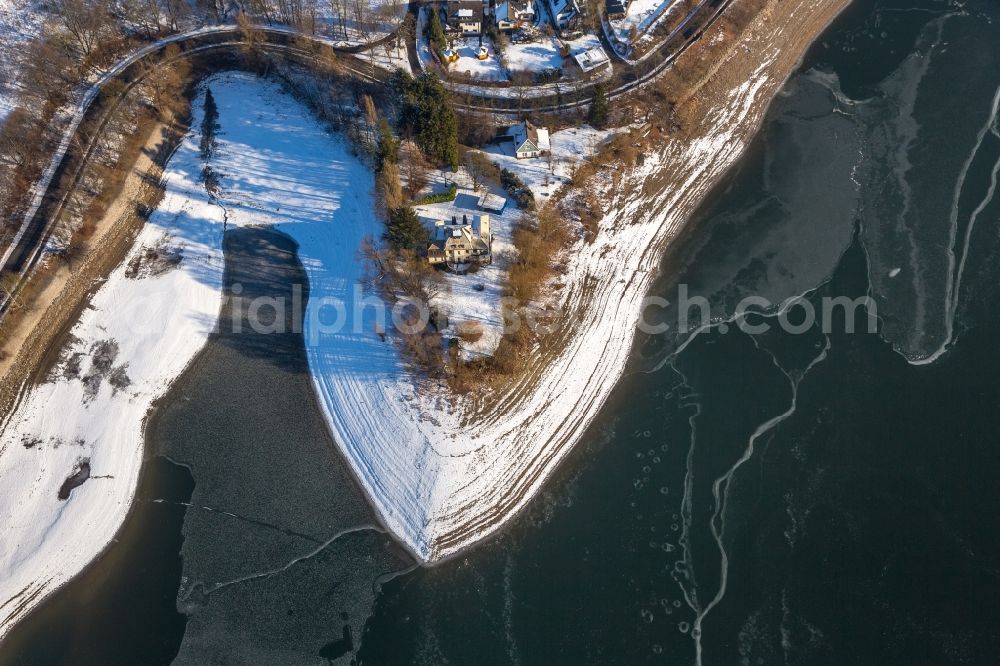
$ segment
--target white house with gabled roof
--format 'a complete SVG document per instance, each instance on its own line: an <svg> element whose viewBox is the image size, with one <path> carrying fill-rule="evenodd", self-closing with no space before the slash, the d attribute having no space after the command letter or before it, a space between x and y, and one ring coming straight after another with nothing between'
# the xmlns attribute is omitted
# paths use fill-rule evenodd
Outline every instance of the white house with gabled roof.
<svg viewBox="0 0 1000 666"><path fill-rule="evenodd" d="M510 134L513 140L515 157L519 159L534 158L541 156L549 152L550 148L550 140L548 128L537 128L527 121L523 121L511 129Z"/></svg>

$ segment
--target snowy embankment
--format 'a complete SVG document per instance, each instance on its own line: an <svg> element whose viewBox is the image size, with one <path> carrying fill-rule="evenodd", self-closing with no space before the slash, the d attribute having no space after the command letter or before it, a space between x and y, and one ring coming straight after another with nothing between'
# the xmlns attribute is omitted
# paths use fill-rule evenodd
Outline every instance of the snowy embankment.
<svg viewBox="0 0 1000 666"><path fill-rule="evenodd" d="M223 274L222 238L225 224L278 224L310 250L301 256L313 284L343 297L361 274L355 256L362 237L381 224L373 217L372 176L341 141L331 138L306 109L280 91L247 75L218 76L209 82L220 103L222 132L212 165L226 190L220 202L211 201L202 182L203 165L197 132L188 136L171 159L165 176L166 196L139 236L130 254L102 285L75 326L57 364L46 381L31 389L8 419L0 438L0 637L47 594L79 572L104 549L124 521L135 491L144 450L143 428L147 413L203 346L218 320ZM354 357L342 360L361 372L379 360ZM90 476L70 491L66 481L85 468ZM200 125L201 101L195 101L194 128ZM382 359L396 359L386 350Z"/></svg>
<svg viewBox="0 0 1000 666"><path fill-rule="evenodd" d="M342 433L366 431L368 437L360 447L374 480L369 489L376 498L387 491L400 495L386 516L391 528L406 539L421 557L432 561L449 555L493 532L528 501L596 415L625 367L641 308L666 242L673 237L708 189L741 154L745 145L742 137L756 122L768 91L765 64L714 113L709 123L717 131L690 142L674 140L612 187L608 178L599 194L607 210L594 243L580 242L569 250L570 261L558 305L580 318L566 347L534 375L491 401L494 408L485 414L468 414L459 406L428 398L416 399L402 386L387 383L365 387L370 403L391 406L395 417L384 411L351 416L365 419L363 428L334 413L331 417ZM424 463L418 472L422 482L405 495L398 492L415 471L405 463L413 458ZM684 180L650 185L659 182L665 167ZM434 409L447 404L444 414Z"/></svg>
<svg viewBox="0 0 1000 666"><path fill-rule="evenodd" d="M565 347L530 376L492 400L493 409L477 414L466 400L417 383L392 344L377 335L376 308L357 301L362 269L356 254L360 240L381 227L372 212L372 175L338 139L330 137L304 108L275 85L237 74L213 77L209 82L219 106L221 131L211 165L221 184L220 207L209 202L201 184L197 137L189 137L172 160L167 175L168 195L141 235L128 260L102 286L72 332L74 337L52 377L29 393L4 427L0 452L0 508L5 529L0 547L0 636L45 594L75 575L108 544L127 515L143 454L142 428L146 412L202 346L217 318L222 278L221 237L224 205L228 224L272 224L295 239L311 285L304 334L314 386L334 437L387 526L423 561L438 560L490 534L525 504L592 421L626 365L641 304L664 246L708 188L741 153L744 133L755 123L768 88L763 68L709 118L716 133L687 143L675 140L602 194L608 211L595 242L574 246L560 304L583 317ZM180 256L180 263L150 264L134 279L125 275L154 246L157 258ZM87 459L91 477L60 501L59 491ZM664 167L683 179L643 189L658 180Z"/></svg>
<svg viewBox="0 0 1000 666"><path fill-rule="evenodd" d="M300 243L300 255L310 279L310 299L304 316L307 351L319 399L333 434L387 526L423 560L438 560L494 531L529 499L597 413L625 366L643 298L665 244L711 185L743 151L743 136L759 116L767 81L763 67L710 118L714 133L691 142L671 141L659 156L651 156L612 190L601 193L609 208L596 241L571 248L570 272L564 277L561 305L583 317L566 347L534 374L491 400L492 409L476 414L470 399L449 395L444 388L421 386L401 363L394 347L377 336L376 307L363 308L360 320L350 318L357 311L352 291L361 274L354 250L363 231L378 231L378 222L371 215L334 225L309 223L310 214L287 212L287 195L267 188L267 180L294 181L302 176L293 172L303 159L302 151L320 140L294 140L250 171L268 176L246 181L246 154L231 164L223 154L217 167L224 175L225 198L245 204L243 211L231 207L231 217L245 215L251 223L277 224ZM240 118L256 105L233 99L232 89L215 85L226 142L259 142L252 123L281 127L294 136L308 126L293 103L259 105L250 120ZM638 195L666 167L684 179L646 188L656 194ZM350 321L348 328L329 333L323 329L335 321L340 300ZM268 96L282 94L266 87Z"/></svg>
<svg viewBox="0 0 1000 666"><path fill-rule="evenodd" d="M148 411L206 342L220 308L223 271L221 209L210 204L200 180L201 168L196 140L188 138L176 153L165 176L166 196L138 237L124 264L115 269L83 312L53 370L44 382L30 390L3 426L0 453L0 634L44 596L80 571L111 541L127 514L136 486L143 457L143 424ZM89 469L89 478L71 491L66 480L82 469Z"/></svg>

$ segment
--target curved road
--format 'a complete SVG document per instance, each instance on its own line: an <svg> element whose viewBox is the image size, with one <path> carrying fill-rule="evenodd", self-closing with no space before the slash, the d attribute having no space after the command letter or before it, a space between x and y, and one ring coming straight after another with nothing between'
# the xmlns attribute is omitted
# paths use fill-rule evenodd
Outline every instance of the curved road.
<svg viewBox="0 0 1000 666"><path fill-rule="evenodd" d="M114 79L126 82L125 92L145 77L142 67L151 56L161 62L166 47L176 44L181 50L179 57L187 57L217 49L234 49L244 44L239 28L233 24L207 27L169 36L134 51L113 66L84 91L50 163L33 189L31 200L20 226L0 259L0 270L20 275L19 285L0 302L0 318L4 315L26 276L32 271L70 193L74 188L112 109L99 121L97 129L81 155L75 156L70 151L82 123L94 110L94 104L105 87ZM681 24L657 46L655 53L664 55L662 59L651 56L634 66L618 64L617 68L626 80L607 94L612 98L622 96L651 81L664 71L712 25L732 0L702 0ZM578 108L589 104L596 81L578 88L568 91L557 90L525 100L510 92L517 89L463 85L462 90L478 96L484 103L463 103L455 105L461 110L497 113L516 113L524 110L526 100L531 111L556 112ZM313 57L295 46L294 40L304 38L326 45L339 54L357 54L396 37L394 32L365 45L344 46L323 38L299 34L292 30L267 26L256 26L255 30L264 37L266 49L309 58ZM386 83L392 73L379 64L365 71L348 65L347 69L364 80ZM73 167L77 163L68 187L60 194L58 184ZM406 45L411 63L416 60L415 43L411 38ZM611 48L602 33L606 48Z"/></svg>

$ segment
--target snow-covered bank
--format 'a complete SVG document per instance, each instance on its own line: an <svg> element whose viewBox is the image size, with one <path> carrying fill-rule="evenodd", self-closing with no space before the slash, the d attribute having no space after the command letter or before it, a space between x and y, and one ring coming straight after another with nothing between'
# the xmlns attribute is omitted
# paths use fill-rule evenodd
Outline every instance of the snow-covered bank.
<svg viewBox="0 0 1000 666"><path fill-rule="evenodd" d="M333 274L335 292L346 295L360 271L355 255L362 237L378 227L371 201L372 176L341 141L331 137L304 108L272 85L245 75L225 75L209 82L220 101L222 132L212 165L224 185L223 206L210 200L202 180L203 161L197 131L188 136L170 161L165 177L167 193L124 262L109 276L71 332L71 339L49 379L29 392L2 428L0 452L0 637L46 595L84 568L110 542L128 513L143 457L143 426L150 407L166 391L204 344L218 319L223 277L222 235L226 224L279 224L318 251L303 254L303 262L317 270L329 263L344 262L350 282ZM90 477L69 493L68 499L58 499L64 483L87 463ZM201 101L195 100L193 127L200 127ZM360 371L367 359L354 359Z"/></svg>
<svg viewBox="0 0 1000 666"><path fill-rule="evenodd" d="M209 204L200 177L197 141L190 138L178 150L165 177L167 194L139 235L126 261L109 276L71 331L71 338L47 381L30 390L3 427L0 452L0 635L44 596L84 568L111 541L129 510L143 457L143 422L150 407L167 389L203 345L214 324L220 304L223 267L221 247L221 210ZM91 476L63 500L58 497L65 481L86 462ZM177 267L148 260L151 248L181 259ZM137 267L137 278L127 277Z"/></svg>
<svg viewBox="0 0 1000 666"><path fill-rule="evenodd" d="M394 530L408 532L418 553L429 561L445 557L493 532L529 500L597 414L625 367L643 300L654 277L665 243L674 236L710 186L743 153L745 133L756 121L769 92L766 66L762 66L751 80L734 90L726 104L718 108L709 122L717 131L691 142L673 141L614 186L609 176L598 193L607 210L594 243L580 242L569 251L571 259L558 305L581 318L568 344L535 375L497 397L489 414L468 414L453 408L444 414L431 414L432 401L424 400L416 413L426 413L425 421L409 416L413 455L435 464L436 485L425 499L432 507L422 520L417 506L411 514L398 513L404 524L391 524ZM403 424L387 425L383 414L366 422L366 428L381 435L368 441L370 447L392 441L389 430ZM390 450L365 452L370 464L376 460L386 466L375 475L403 478L407 470L391 468ZM686 180L655 185L667 164L674 173L684 174ZM383 400L392 397L383 387Z"/></svg>
<svg viewBox="0 0 1000 666"><path fill-rule="evenodd" d="M373 306L361 310L362 319L332 333L323 329L337 317L335 303L343 301L348 315L356 311L351 287L362 277L355 250L363 234L379 232L378 222L361 205L338 224L319 224L315 205L330 206L324 199L307 198L305 208L283 183L302 183L302 164L316 164L327 139L312 136L312 122L293 101L256 103L248 97L284 95L276 88L233 76L213 84L223 128L215 169L224 175L222 184L231 219L241 223L276 224L300 243L299 253L310 279L310 299L305 312L305 342L318 397L335 438L388 527L423 560L438 560L490 533L526 503L594 417L625 367L641 303L666 241L678 228L708 187L742 153L744 133L760 111L768 80L763 66L752 79L736 90L710 121L715 132L692 142L674 141L612 189L608 180L603 195L609 212L594 243L574 246L561 305L584 316L569 344L534 375L490 400L493 408L477 413L470 399L451 397L443 387L416 386L417 380L401 362L394 346L379 337ZM638 196L649 179L657 179L665 163L686 182L663 184L654 196ZM289 139L265 153L246 149L261 142L260 128L278 127ZM356 175L355 195L370 188L369 176Z"/></svg>

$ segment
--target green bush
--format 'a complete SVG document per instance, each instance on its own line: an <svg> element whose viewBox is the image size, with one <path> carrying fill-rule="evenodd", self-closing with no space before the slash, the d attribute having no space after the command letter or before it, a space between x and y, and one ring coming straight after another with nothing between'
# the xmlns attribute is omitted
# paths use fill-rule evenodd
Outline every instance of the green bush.
<svg viewBox="0 0 1000 666"><path fill-rule="evenodd" d="M416 202L417 205L440 203L452 201L457 197L457 184L452 184L445 192L429 195Z"/></svg>
<svg viewBox="0 0 1000 666"><path fill-rule="evenodd" d="M522 180L513 172L503 167L500 174L501 180L501 185L508 190L512 188L524 188L525 186Z"/></svg>

